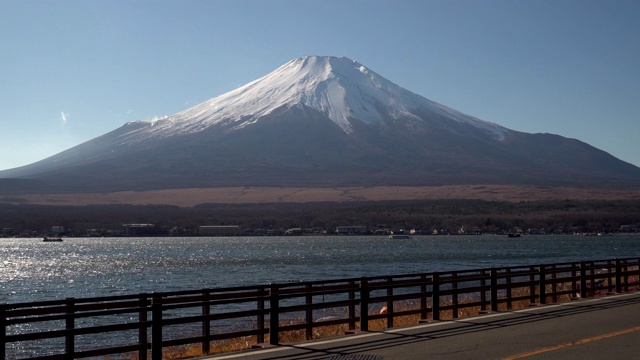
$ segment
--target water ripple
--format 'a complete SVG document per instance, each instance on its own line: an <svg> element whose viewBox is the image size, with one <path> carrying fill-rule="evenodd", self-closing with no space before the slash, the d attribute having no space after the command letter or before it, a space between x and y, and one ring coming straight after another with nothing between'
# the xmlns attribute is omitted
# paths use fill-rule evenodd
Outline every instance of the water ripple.
<svg viewBox="0 0 640 360"><path fill-rule="evenodd" d="M250 237L224 238L126 238L66 239L61 243L47 243L34 239L0 239L0 302L16 302L165 291L296 281L454 270L498 266L523 265L596 259L634 257L640 255L640 243L637 236L620 236L609 237L555 236L532 236L515 239L495 236L432 236L418 237L408 240L390 240L384 237Z"/></svg>

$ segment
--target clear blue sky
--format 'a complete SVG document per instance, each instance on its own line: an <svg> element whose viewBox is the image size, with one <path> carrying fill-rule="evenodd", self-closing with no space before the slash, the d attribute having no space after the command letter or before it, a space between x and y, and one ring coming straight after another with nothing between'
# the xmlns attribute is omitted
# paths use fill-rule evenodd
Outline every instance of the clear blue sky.
<svg viewBox="0 0 640 360"><path fill-rule="evenodd" d="M0 0L0 128L2 132L0 170L29 164L120 127L126 122L173 114L261 77L289 60L304 55L348 56L409 90L473 116L520 131L553 133L580 139L630 163L640 166L640 0L596 0L248 0L170 1L148 0L123 1L109 0L94 1Z"/></svg>

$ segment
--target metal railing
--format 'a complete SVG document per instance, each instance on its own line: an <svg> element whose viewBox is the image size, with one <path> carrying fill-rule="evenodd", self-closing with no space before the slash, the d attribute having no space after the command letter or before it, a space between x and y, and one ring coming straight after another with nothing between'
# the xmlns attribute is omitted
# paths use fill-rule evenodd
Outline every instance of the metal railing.
<svg viewBox="0 0 640 360"><path fill-rule="evenodd" d="M351 331L369 331L370 321L385 321L387 329L393 327L396 319L403 316L419 316L420 321L441 320L444 314L457 319L463 309L476 309L478 313L511 309L515 302L524 301L534 305L557 302L560 297L584 298L600 294L626 292L637 289L640 272L640 258L619 259L467 270L291 283L106 297L76 298L54 301L0 304L0 359L27 357L31 359L74 359L136 352L138 359L162 359L165 348L199 343L203 354L211 353L217 341L236 338L253 337L257 343L279 344L282 332L303 331L306 339L313 339L316 328L330 326L342 326Z"/></svg>

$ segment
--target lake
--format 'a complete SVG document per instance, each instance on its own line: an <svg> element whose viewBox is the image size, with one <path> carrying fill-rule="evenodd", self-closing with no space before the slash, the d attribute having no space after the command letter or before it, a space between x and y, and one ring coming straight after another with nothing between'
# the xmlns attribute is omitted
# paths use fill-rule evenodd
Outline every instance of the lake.
<svg viewBox="0 0 640 360"><path fill-rule="evenodd" d="M318 280L479 268L633 257L640 257L640 235L620 235L599 237L560 235L511 238L504 236L482 235L478 236L416 236L411 239L391 240L383 236L351 236L160 238L68 238L59 243L46 243L39 239L0 239L0 302L19 302L127 294L287 282L307 280Z"/></svg>

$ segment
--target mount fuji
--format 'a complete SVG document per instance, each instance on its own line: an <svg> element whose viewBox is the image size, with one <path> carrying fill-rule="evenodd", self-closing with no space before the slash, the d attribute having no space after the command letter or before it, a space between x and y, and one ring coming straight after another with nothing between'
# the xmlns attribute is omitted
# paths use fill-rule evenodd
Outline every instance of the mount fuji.
<svg viewBox="0 0 640 360"><path fill-rule="evenodd" d="M628 186L640 180L640 168L620 160L581 141L550 134L530 134L516 131L464 114L404 89L361 64L347 58L308 56L292 60L263 77L225 94L173 115L150 120L130 122L115 130L43 160L23 167L0 171L0 188L36 192L103 192L176 188L243 186L278 186L325 187L392 185L519 184L553 186Z"/></svg>

